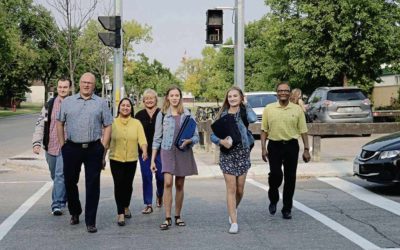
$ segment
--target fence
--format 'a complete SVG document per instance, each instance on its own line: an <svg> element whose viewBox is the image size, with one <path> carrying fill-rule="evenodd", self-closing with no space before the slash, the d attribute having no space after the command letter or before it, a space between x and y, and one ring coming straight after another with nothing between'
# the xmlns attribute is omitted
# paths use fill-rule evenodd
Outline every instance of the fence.
<svg viewBox="0 0 400 250"><path fill-rule="evenodd" d="M400 131L400 122L391 122L387 123L331 123L333 124L325 123L308 123L308 135L312 136L312 159L317 162L320 161L321 145L321 139L323 136L334 135L360 135L381 134L385 134L392 133ZM199 122L198 125L200 136L200 142L202 146L203 144L208 152L211 148L210 133L211 135L211 120L208 120L204 122ZM260 123L254 123L249 125L249 130L254 133L259 134L261 125ZM218 157L218 152L214 156L217 163Z"/></svg>

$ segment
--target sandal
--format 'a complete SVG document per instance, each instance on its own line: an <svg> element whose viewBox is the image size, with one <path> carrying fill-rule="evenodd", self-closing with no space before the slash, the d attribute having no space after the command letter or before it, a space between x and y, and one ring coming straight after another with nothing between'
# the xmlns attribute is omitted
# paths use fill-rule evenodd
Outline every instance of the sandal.
<svg viewBox="0 0 400 250"><path fill-rule="evenodd" d="M142 211L142 214L149 214L153 212L153 209L151 205L147 205Z"/></svg>
<svg viewBox="0 0 400 250"><path fill-rule="evenodd" d="M160 225L160 229L163 230L168 230L169 228L172 224L172 222L171 217L166 217L165 221Z"/></svg>
<svg viewBox="0 0 400 250"><path fill-rule="evenodd" d="M162 196L157 196L156 200L156 204L157 208L161 208L162 206Z"/></svg>
<svg viewBox="0 0 400 250"><path fill-rule="evenodd" d="M178 226L186 226L185 222L182 220L180 216L175 216L175 225Z"/></svg>
<svg viewBox="0 0 400 250"><path fill-rule="evenodd" d="M131 218L132 217L131 210L130 212L129 208L125 208L124 214L125 218Z"/></svg>
<svg viewBox="0 0 400 250"><path fill-rule="evenodd" d="M117 224L120 226L125 226L125 220L124 216L125 218L124 214L120 214L122 215L118 215L117 218Z"/></svg>

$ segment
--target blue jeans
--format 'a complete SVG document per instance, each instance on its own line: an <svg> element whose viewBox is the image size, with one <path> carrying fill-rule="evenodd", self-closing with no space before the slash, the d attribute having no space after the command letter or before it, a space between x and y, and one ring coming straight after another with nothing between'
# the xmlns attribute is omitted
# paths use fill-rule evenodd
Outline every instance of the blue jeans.
<svg viewBox="0 0 400 250"><path fill-rule="evenodd" d="M66 194L66 190L64 182L63 164L63 160L61 152L56 156L51 155L46 152L45 157L46 155L46 160L48 164L52 180L53 180L52 201L51 207L53 211L56 207L60 209L65 207L66 205L67 198Z"/></svg>
<svg viewBox="0 0 400 250"><path fill-rule="evenodd" d="M143 187L143 196L144 204L146 205L150 205L152 204L153 194L152 173L150 168L151 160L151 154L149 154L147 160L145 161L144 162L141 155L139 155ZM164 183L164 177L162 173L162 167L161 162L160 153L158 153L155 160L157 170L155 175L156 179L156 184L157 188L156 193L157 197L162 197L163 195Z"/></svg>

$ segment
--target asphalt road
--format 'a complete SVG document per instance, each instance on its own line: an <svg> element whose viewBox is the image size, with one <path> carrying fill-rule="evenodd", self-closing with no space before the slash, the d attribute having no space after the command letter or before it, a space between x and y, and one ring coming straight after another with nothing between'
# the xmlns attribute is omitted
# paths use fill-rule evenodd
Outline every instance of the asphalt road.
<svg viewBox="0 0 400 250"><path fill-rule="evenodd" d="M0 161L31 149L32 147L32 136L34 129L35 124L39 114L32 114L28 115L24 115L16 116L12 117L0 118Z"/></svg>
<svg viewBox="0 0 400 250"><path fill-rule="evenodd" d="M142 215L141 180L135 178L132 204L133 218L128 221L126 227L119 227L116 223L116 209L113 194L113 182L108 172L103 173L97 224L99 231L96 235L87 233L81 215L81 225L69 226L69 214L57 217L50 214L51 184L47 171L13 169L0 172L0 249L234 249L400 249L400 191L399 186L386 186L365 182L354 177L338 178L303 178L298 180L292 220L283 220L278 212L274 217L267 213L266 176L247 180L244 200L238 210L240 231L238 235L227 234L229 228L225 200L225 187L223 179L188 179L185 186L185 203L182 215L188 225L183 228L173 227L165 232L159 230L159 225L164 219L162 210L155 210L151 215ZM0 160L31 150L31 137L37 114L28 116L0 119ZM351 158L358 152L359 146L377 136L369 138L358 137L350 138L335 137L323 139L322 150L325 159L336 160ZM84 205L84 184L82 175L80 183L81 199ZM279 202L278 209L282 208Z"/></svg>
<svg viewBox="0 0 400 250"><path fill-rule="evenodd" d="M74 226L68 224L70 216L66 215L55 217L50 214L50 191L45 192L30 208L24 205L26 213L15 222L16 214L21 213L21 204L30 200L50 180L44 172L9 172L0 174L0 223L0 237L5 223L16 222L0 241L0 249L156 249L340 249L368 249L371 245L380 248L400 248L400 208L400 192L398 187L372 184L352 178L334 178L330 180L353 184L377 198L382 198L397 205L389 212L390 207L379 208L373 199L371 204L326 183L324 179L303 179L298 181L295 197L296 201L292 220L283 220L279 212L274 216L270 216L267 211L266 191L259 187L266 184L265 178L252 179L246 185L245 196L238 211L240 232L237 236L226 233L229 227L225 203L225 187L223 179L188 179L186 183L185 201L183 215L188 226L180 228L174 226L168 231L160 231L158 227L163 219L162 209L148 215L142 215L141 180L135 180L131 207L134 217L128 221L126 227L119 227L116 223L116 208L114 203L112 178L108 175L103 175L97 225L99 230L97 234L86 233L82 215L81 224ZM336 227L331 226L328 219L332 220ZM84 203L84 192L80 198Z"/></svg>

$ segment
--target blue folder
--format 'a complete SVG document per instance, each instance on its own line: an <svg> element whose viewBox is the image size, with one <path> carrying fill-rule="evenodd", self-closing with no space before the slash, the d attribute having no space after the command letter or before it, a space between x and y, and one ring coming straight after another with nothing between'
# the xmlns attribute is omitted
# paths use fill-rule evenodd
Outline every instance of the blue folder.
<svg viewBox="0 0 400 250"><path fill-rule="evenodd" d="M181 149L180 147L182 144L184 140L192 138L195 132L196 128L197 125L195 120L193 119L188 115L189 116L186 116L184 121L182 124L178 134L175 141L175 145L179 150L183 151L186 149Z"/></svg>

